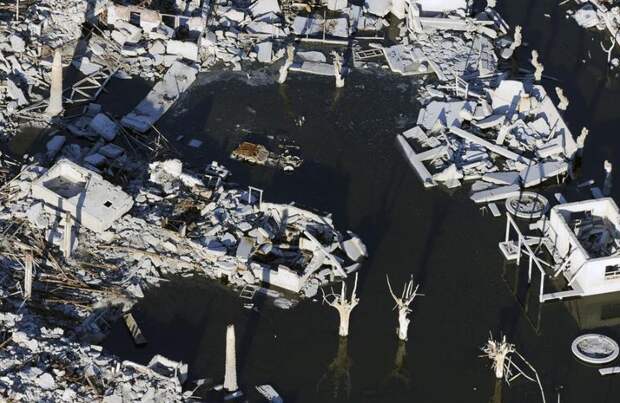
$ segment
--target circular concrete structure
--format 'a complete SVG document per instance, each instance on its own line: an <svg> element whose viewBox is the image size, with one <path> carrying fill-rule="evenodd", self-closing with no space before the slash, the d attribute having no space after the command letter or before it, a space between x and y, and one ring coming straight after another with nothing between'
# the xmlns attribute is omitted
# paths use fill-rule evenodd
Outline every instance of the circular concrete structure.
<svg viewBox="0 0 620 403"><path fill-rule="evenodd" d="M604 335L592 333L589 334L585 334L576 338L571 345L571 350L576 357L582 361L592 364L606 364L616 359L620 353L620 349L617 342Z"/></svg>
<svg viewBox="0 0 620 403"><path fill-rule="evenodd" d="M536 219L542 217L547 211L549 204L548 200L543 196L538 193L526 191L511 197L506 200L505 205L508 212L517 217L527 219Z"/></svg>

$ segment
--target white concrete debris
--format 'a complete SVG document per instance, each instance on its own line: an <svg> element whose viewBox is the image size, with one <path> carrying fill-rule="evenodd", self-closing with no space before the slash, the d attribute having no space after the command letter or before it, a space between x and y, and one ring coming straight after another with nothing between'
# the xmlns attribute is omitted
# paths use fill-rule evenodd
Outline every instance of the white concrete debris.
<svg viewBox="0 0 620 403"><path fill-rule="evenodd" d="M173 55L178 55L185 58L195 62L199 61L198 48L198 44L191 42L187 42L175 40L168 40L166 47L166 53Z"/></svg>
<svg viewBox="0 0 620 403"><path fill-rule="evenodd" d="M3 330L13 335L12 339L0 352L0 365L3 375L0 385L2 396L12 401L100 401L108 402L121 401L123 396L132 396L138 399L144 397L164 401L179 401L182 397L182 384L175 378L156 376L152 373L141 369L146 367L127 361L121 363L118 359L102 352L101 347L78 342L69 338L60 327L48 327L44 319L23 311L19 314L4 312L0 314L0 324Z"/></svg>
<svg viewBox="0 0 620 403"><path fill-rule="evenodd" d="M133 202L131 197L118 188L106 181L99 175L68 160L61 160L32 183L32 198L45 201L45 205L57 212L68 212L79 222L87 228L96 232L102 232L109 228L114 222L131 209Z"/></svg>
<svg viewBox="0 0 620 403"><path fill-rule="evenodd" d="M466 0L415 0L414 2L418 4L422 13L444 13L451 12L459 10L467 10L467 5Z"/></svg>
<svg viewBox="0 0 620 403"><path fill-rule="evenodd" d="M107 331L106 323L117 319L142 297L146 288L157 285L163 276L171 274L200 275L215 279L224 277L231 287L249 286L279 300L278 306L291 307L288 298L313 297L319 287L344 278L358 269L367 252L361 240L352 233L342 234L334 229L330 218L290 205L266 203L255 189L246 190L224 182L227 170L213 163L205 175L187 173L179 160L156 161L148 167L149 177L132 179L126 193L103 180L101 176L63 158L48 170L37 166L26 167L11 183L15 190L10 198L0 200L0 231L8 231L15 219L26 222L17 229L21 234L7 245L15 250L32 236L31 227L44 230L47 249L33 249L37 263L30 295L37 297L40 282L60 270L52 264L51 255L59 261L61 252L53 246L62 247L64 215L59 212L69 212L79 223L74 230L71 257L63 260L62 271L71 274L82 286L63 291L62 287L51 290L67 300L50 305L50 309L58 309L71 320L72 338L65 338L59 328L50 332L40 325L31 326L42 318L29 316L28 306L20 311L22 316L0 313L0 327L12 332L12 342L0 349L0 369L19 368L0 380L0 392L18 400L27 395L38 401L93 398L96 390L103 393L103 401L118 401L128 393L166 401L179 401L188 366L156 355L147 366L127 361L120 362L89 343L99 342ZM3 253L0 257L0 267L12 275L0 277L0 296L23 271L22 263ZM100 267L113 264L114 270L85 270L82 261L71 258L88 253ZM96 149L107 158L120 158L125 152L114 143ZM39 359L34 366L20 366L44 349L54 369ZM64 377L57 370L59 364L88 377ZM184 222L183 229L170 227L169 222L179 222L190 210L199 215ZM61 153L71 146L56 135L49 149L62 147ZM81 305L73 305L72 300L81 300ZM40 261L40 253L49 257Z"/></svg>
<svg viewBox="0 0 620 403"><path fill-rule="evenodd" d="M541 302L572 297L589 296L620 291L620 211L613 199L601 197L577 202L564 202L553 207L548 215L534 228L541 233L525 236L508 216L506 238L500 245L500 249L507 260L517 260L521 258L523 246L517 243L535 236L538 244L545 247L525 252L532 254L531 258L541 277L541 285L538 298ZM549 275L541 266L541 262L550 267L554 277L561 274L566 281L565 286L558 291L545 293L544 282ZM515 232L521 240L514 240Z"/></svg>
<svg viewBox="0 0 620 403"><path fill-rule="evenodd" d="M335 18L325 19L317 17L310 17L296 16L292 26L293 32L297 35L310 35L321 34L324 32L328 35L340 38L347 38L349 35L348 19L344 18Z"/></svg>
<svg viewBox="0 0 620 403"><path fill-rule="evenodd" d="M273 45L271 41L262 42L257 45L257 60L262 63L271 63L273 56Z"/></svg>
<svg viewBox="0 0 620 403"><path fill-rule="evenodd" d="M496 86L486 88L486 93L480 92L476 101L462 101L458 89L452 101L437 101L431 94L419 113L417 125L397 137L397 141L426 187L439 182L449 187L459 186L461 181L481 179L489 183L487 187L473 192L472 199L479 204L511 197L523 187L530 187L568 173L570 162L577 152L578 147L554 104L541 86L535 86L527 90L520 81L502 80Z"/></svg>
<svg viewBox="0 0 620 403"><path fill-rule="evenodd" d="M586 4L583 6L573 14L573 17L580 26L584 28L592 28L598 25L600 21L597 12L592 4Z"/></svg>
<svg viewBox="0 0 620 403"><path fill-rule="evenodd" d="M195 80L198 70L196 67L177 61L170 67L161 81L157 83L143 101L140 102L133 111L124 116L121 121L122 126L131 128L140 132L145 132L168 110L184 91L188 89Z"/></svg>

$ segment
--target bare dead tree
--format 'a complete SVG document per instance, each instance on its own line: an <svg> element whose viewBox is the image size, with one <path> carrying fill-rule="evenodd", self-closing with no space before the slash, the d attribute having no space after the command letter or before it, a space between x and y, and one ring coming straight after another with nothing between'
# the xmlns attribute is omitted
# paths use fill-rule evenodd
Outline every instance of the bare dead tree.
<svg viewBox="0 0 620 403"><path fill-rule="evenodd" d="M342 337L348 337L349 321L350 315L352 311L359 303L359 298L357 298L356 293L358 275L356 272L354 286L350 299L347 299L346 292L346 285L344 281L341 284L341 292L337 295L332 288L330 295L329 293L327 296L322 288L323 297L323 301L337 310L340 318L339 335Z"/></svg>
<svg viewBox="0 0 620 403"><path fill-rule="evenodd" d="M412 311L409 307L417 295L418 296L423 296L423 294L418 294L419 284L414 287L413 275L411 276L409 281L404 284L400 298L395 295L392 289L388 275L386 273L386 279L389 291L396 304L393 309L398 309L398 320L399 324L396 331L399 339L403 341L407 340L408 327L410 323L408 316Z"/></svg>
<svg viewBox="0 0 620 403"><path fill-rule="evenodd" d="M495 340L490 333L487 343L481 349L484 354L480 356L488 358L492 361L492 367L498 380L504 379L508 385L512 381L521 376L528 380L537 384L541 394L542 402L546 403L546 400L542 384L536 370L516 349L514 344L508 343L504 335L501 341ZM529 370L529 374L521 368L517 362L513 357L519 359L521 365L525 365Z"/></svg>

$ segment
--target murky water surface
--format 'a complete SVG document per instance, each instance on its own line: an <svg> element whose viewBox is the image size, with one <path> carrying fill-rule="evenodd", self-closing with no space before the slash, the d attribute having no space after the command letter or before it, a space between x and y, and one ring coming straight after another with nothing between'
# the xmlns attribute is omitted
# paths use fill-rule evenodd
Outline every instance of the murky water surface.
<svg viewBox="0 0 620 403"><path fill-rule="evenodd" d="M416 83L409 78L356 72L348 78L345 89L336 90L331 79L292 74L284 86L278 86L261 74L249 81L237 73L204 74L159 125L188 163L198 169L215 158L232 170L234 181L263 188L266 201L290 202L332 213L338 229L351 229L365 240L371 256L360 272L359 294L362 301L352 314L351 335L346 343L338 340L336 311L315 301L306 301L287 312L259 302L259 312L245 310L234 292L214 282L195 278L175 279L147 292L146 298L136 306L134 314L149 342L145 348L135 348L122 322L116 324L104 347L126 359L145 363L156 353L189 363L191 379L208 377L220 382L224 371L224 337L226 324L233 321L237 327L239 379L243 387L270 382L288 402L493 402L518 403L540 401L536 386L518 379L509 387L497 388L487 361L477 357L490 332L505 334L540 372L550 402L560 390L562 403L618 402L620 377L602 378L595 369L577 362L570 353L570 342L579 334L595 328L620 340L620 294L538 305L535 283L531 294L513 266L505 264L496 245L503 235L504 220L483 214L469 199L466 191L425 190L395 146L395 134L413 125L417 116ZM556 84L563 87L571 101L566 121L576 135L585 124L591 132L584 154L582 177L602 181L605 158L620 166L617 107L620 100L620 77L608 77L597 37L578 28L552 0L500 1L500 10L511 25L524 25L525 40L540 52L547 74L558 79L544 82L550 94ZM227 156L242 140L259 141L275 151L278 143L299 144L305 164L292 174L230 161ZM427 296L415 300L408 344L399 344L395 336L396 317L384 278L387 273L396 285L413 274ZM122 93L112 91L101 100L116 114L122 114L127 103L136 103L149 88L140 82ZM187 145L192 138L204 142L198 150ZM545 189L547 195L564 190L564 185ZM522 65L527 66L528 49L519 54ZM612 196L619 200L620 186L615 186ZM114 82L116 88L128 88L126 82Z"/></svg>
<svg viewBox="0 0 620 403"><path fill-rule="evenodd" d="M294 202L332 213L339 228L355 230L368 244L370 257L360 273L360 305L352 314L351 335L347 343L338 342L336 312L318 302L307 301L288 312L264 305L258 313L245 310L231 291L199 279L175 280L150 293L136 308L136 316L150 342L146 348L136 350L121 323L114 329L105 346L124 357L146 362L157 351L190 364L191 378L223 378L224 326L233 321L238 329L239 376L244 385L272 383L288 402L348 401L353 402L538 402L540 398L534 384L516 380L510 388L497 388L486 360L477 357L489 331L503 332L538 369L550 400L560 391L562 402L615 402L620 389L618 377L602 378L595 370L576 361L570 353L570 341L585 330L596 329L620 339L620 295L612 295L541 306L536 301L536 284L531 294L512 266L505 264L496 246L503 235L504 221L481 213L468 199L465 191L424 190L395 146L394 134L410 126L416 119L415 82L407 78L355 72L342 90L335 90L332 80L292 74L284 87L264 82L250 86L237 74L204 75L186 97L159 125L172 140L182 136L175 146L195 167L215 159L231 167L236 181L264 188L266 200ZM575 134L586 124L592 132L585 150L582 176L603 180L602 161L609 158L618 167L617 106L620 78L607 77L597 38L565 19L563 10L547 1L500 2L508 23L524 25L528 44L540 51L547 73L560 81L545 81L550 93L556 84L564 88L572 102L566 118ZM227 155L245 138L273 147L283 141L299 145L306 164L292 174L230 161ZM412 273L428 296L415 300L409 342L400 346L395 335L396 316L386 288L385 274L398 284ZM199 150L186 146L193 137L204 142ZM526 67L527 49L518 56ZM545 188L548 196L564 187ZM300 127L295 123L303 115L306 123Z"/></svg>

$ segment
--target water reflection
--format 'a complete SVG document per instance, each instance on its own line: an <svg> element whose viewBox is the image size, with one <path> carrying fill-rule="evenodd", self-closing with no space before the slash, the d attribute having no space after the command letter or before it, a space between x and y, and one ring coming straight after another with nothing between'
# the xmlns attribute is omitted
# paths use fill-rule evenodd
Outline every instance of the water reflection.
<svg viewBox="0 0 620 403"><path fill-rule="evenodd" d="M494 384L493 393L489 401L489 403L502 403L503 381L502 379L496 379Z"/></svg>
<svg viewBox="0 0 620 403"><path fill-rule="evenodd" d="M542 315L542 306L538 299L539 295L539 279L532 275L532 282L528 281L527 259L522 259L520 267L514 263L505 261L503 262L502 271L502 278L515 299L517 303L516 307L520 308L523 314L523 317L529 324L536 334L540 334L541 321ZM517 316L504 325L514 327ZM507 330L508 335L513 333Z"/></svg>
<svg viewBox="0 0 620 403"><path fill-rule="evenodd" d="M620 326L620 292L584 297L560 301L562 305L567 309L581 330L608 327ZM525 318L536 333L540 333L541 326L543 319L543 311L547 311L547 316L554 316L554 302L548 302L542 305L538 300L538 284L534 281L528 284L526 270L520 269L515 264L505 262L502 271L502 277L514 298L523 312Z"/></svg>
<svg viewBox="0 0 620 403"><path fill-rule="evenodd" d="M394 362L394 367L390 373L389 373L385 382L387 384L395 384L404 386L407 388L409 387L411 378L408 368L406 364L406 345L405 341L399 340L398 346L395 357Z"/></svg>
<svg viewBox="0 0 620 403"><path fill-rule="evenodd" d="M351 391L351 384L350 369L352 364L348 350L348 338L344 337L339 337L337 353L332 362L328 365L327 370L317 384L317 391L321 393L329 393L333 399L341 399L345 400L349 398Z"/></svg>
<svg viewBox="0 0 620 403"><path fill-rule="evenodd" d="M564 304L575 320L579 328L583 330L604 327L612 327L620 325L620 292L600 295L592 296L566 301L565 300Z"/></svg>

